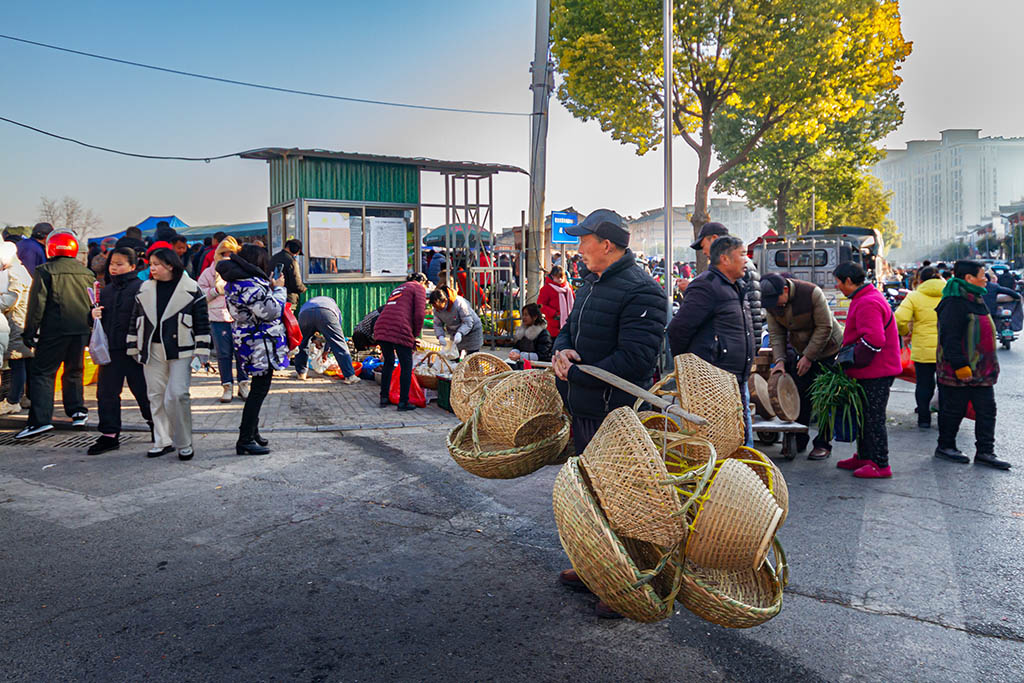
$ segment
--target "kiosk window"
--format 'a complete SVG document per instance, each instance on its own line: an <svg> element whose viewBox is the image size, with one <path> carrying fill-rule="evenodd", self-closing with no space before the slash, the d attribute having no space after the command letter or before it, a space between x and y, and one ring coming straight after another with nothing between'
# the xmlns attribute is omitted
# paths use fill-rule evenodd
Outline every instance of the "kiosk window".
<svg viewBox="0 0 1024 683"><path fill-rule="evenodd" d="M811 267L820 268L828 265L828 255L826 250L822 249L793 249L791 250L781 250L776 252L775 257L775 265L782 268L806 268Z"/></svg>
<svg viewBox="0 0 1024 683"><path fill-rule="evenodd" d="M305 249L309 259L309 274L330 274L353 273L361 274L363 270L363 245L364 237L362 207L328 207L310 206L307 213L307 219L309 242Z"/></svg>

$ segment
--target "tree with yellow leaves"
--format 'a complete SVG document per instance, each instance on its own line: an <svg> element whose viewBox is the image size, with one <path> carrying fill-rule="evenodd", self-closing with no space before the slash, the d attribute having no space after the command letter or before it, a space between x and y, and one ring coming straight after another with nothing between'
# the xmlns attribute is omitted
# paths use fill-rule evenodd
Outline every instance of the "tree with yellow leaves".
<svg viewBox="0 0 1024 683"><path fill-rule="evenodd" d="M795 135L812 142L835 122L848 121L883 92L896 90L901 81L898 72L912 45L903 39L897 2L885 0L674 0L673 91L673 129L698 155L698 175L691 221L695 235L706 221L708 192L718 178L745 159L771 133L776 141ZM561 80L557 97L578 118L597 121L615 140L634 145L641 156L663 143L663 44L661 4L658 0L552 0L552 51ZM717 123L723 115L743 120L743 140L729 158L719 158L719 165L712 170Z"/></svg>

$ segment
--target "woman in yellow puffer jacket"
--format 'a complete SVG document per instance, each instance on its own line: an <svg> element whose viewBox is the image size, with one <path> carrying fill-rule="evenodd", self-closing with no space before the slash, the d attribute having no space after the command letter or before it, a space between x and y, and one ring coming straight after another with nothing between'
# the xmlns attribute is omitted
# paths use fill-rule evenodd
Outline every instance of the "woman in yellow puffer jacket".
<svg viewBox="0 0 1024 683"><path fill-rule="evenodd" d="M919 284L904 300L896 310L895 317L900 335L904 336L911 335L911 360L915 363L916 387L915 393L919 428L924 429L930 428L931 421L929 405L935 390L936 352L938 342L937 317L935 310L942 298L942 292L945 282L934 267L924 267L918 273Z"/></svg>

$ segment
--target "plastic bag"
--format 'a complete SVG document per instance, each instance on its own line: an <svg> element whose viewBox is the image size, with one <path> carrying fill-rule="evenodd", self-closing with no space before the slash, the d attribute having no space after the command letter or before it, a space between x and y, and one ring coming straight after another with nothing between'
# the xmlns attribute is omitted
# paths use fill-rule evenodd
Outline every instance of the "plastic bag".
<svg viewBox="0 0 1024 683"><path fill-rule="evenodd" d="M93 328L88 347L90 356L93 362L97 365L105 365L111 362L108 339L99 320L94 320Z"/></svg>
<svg viewBox="0 0 1024 683"><path fill-rule="evenodd" d="M292 309L291 303L286 303L282 312L282 320L285 327L288 346L290 350L296 349L301 345L303 336L296 317Z"/></svg>
<svg viewBox="0 0 1024 683"><path fill-rule="evenodd" d="M914 363L911 359L911 349L908 347L904 347L901 351L901 363L902 369L900 375L897 376L898 378L912 383L916 383L916 371Z"/></svg>
<svg viewBox="0 0 1024 683"><path fill-rule="evenodd" d="M411 382L409 392L409 402L420 408L426 407L426 400L424 392L414 373L411 378ZM400 369L396 366L392 372L389 393L389 398L391 403L397 405L400 401Z"/></svg>

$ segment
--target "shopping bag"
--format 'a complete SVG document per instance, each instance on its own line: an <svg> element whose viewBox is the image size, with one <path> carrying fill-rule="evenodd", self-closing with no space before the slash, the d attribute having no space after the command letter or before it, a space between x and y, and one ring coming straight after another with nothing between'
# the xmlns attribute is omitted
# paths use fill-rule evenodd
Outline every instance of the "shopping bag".
<svg viewBox="0 0 1024 683"><path fill-rule="evenodd" d="M901 351L901 363L902 369L900 375L897 376L898 378L912 383L916 383L916 373L915 366L911 358L911 349L908 347L904 347Z"/></svg>
<svg viewBox="0 0 1024 683"><path fill-rule="evenodd" d="M99 320L94 320L94 322L89 344L89 354L93 362L97 365L105 365L111 362L108 339Z"/></svg>
<svg viewBox="0 0 1024 683"><path fill-rule="evenodd" d="M976 414L972 402L968 402L965 417L970 420L976 420Z"/></svg>
<svg viewBox="0 0 1024 683"><path fill-rule="evenodd" d="M282 314L282 320L286 330L286 334L289 350L297 349L301 344L303 337L296 317L292 309L291 302L285 304Z"/></svg>
<svg viewBox="0 0 1024 683"><path fill-rule="evenodd" d="M420 408L426 407L426 401L424 392L414 373L411 378L409 394L409 402L414 405ZM389 393L389 398L391 403L397 405L400 401L400 368L396 366L392 372Z"/></svg>

